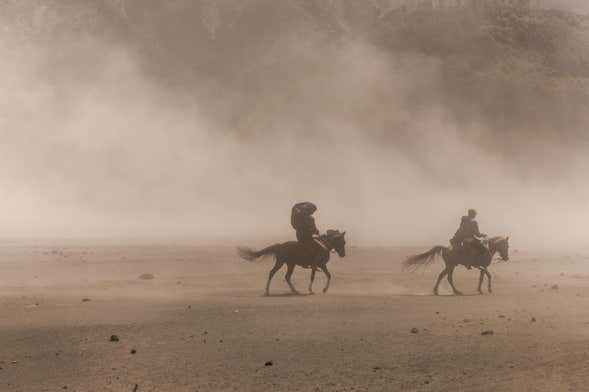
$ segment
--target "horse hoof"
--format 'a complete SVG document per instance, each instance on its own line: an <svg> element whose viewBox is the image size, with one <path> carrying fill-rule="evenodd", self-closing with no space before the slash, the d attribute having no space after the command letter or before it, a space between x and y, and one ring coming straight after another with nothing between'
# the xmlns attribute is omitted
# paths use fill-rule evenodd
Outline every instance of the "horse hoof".
<svg viewBox="0 0 589 392"><path fill-rule="evenodd" d="M490 295L491 293L492 295L493 291L491 289L488 291Z"/></svg>
<svg viewBox="0 0 589 392"><path fill-rule="evenodd" d="M457 291L453 293L457 296L463 296L463 293L459 291Z"/></svg>
<svg viewBox="0 0 589 392"><path fill-rule="evenodd" d="M484 293L483 292L479 290L479 292L478 290L479 295L484 295Z"/></svg>
<svg viewBox="0 0 589 392"><path fill-rule="evenodd" d="M270 294L267 290L266 292L264 292L263 296L267 296L266 297L270 296Z"/></svg>
<svg viewBox="0 0 589 392"><path fill-rule="evenodd" d="M314 295L315 293L313 291L309 291L308 295Z"/></svg>
<svg viewBox="0 0 589 392"><path fill-rule="evenodd" d="M432 293L436 296L440 295L439 294L437 290L436 290Z"/></svg>
<svg viewBox="0 0 589 392"><path fill-rule="evenodd" d="M326 294L328 290L326 289L325 288L322 292L324 293L322 294Z"/></svg>

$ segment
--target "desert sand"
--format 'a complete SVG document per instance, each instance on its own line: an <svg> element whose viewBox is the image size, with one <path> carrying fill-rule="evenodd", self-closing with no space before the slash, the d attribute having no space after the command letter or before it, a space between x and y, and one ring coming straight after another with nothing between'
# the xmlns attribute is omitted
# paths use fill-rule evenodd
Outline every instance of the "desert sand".
<svg viewBox="0 0 589 392"><path fill-rule="evenodd" d="M494 294L476 295L477 272L460 269L455 284L467 294L461 297L451 296L447 283L442 284L442 296L430 295L434 280L443 266L440 261L426 271L410 274L400 269L404 256L421 249L349 248L346 259L331 258L332 286L328 294L292 296L283 279L285 269L276 275L269 298L261 295L272 260L250 263L238 259L233 247L175 244L159 245L91 243L3 242L0 249L0 391L292 391L580 391L589 389L589 255L512 252L510 262L493 264ZM293 279L298 289L305 292L310 271L297 268ZM319 293L325 278L319 273L315 289ZM141 274L152 274L153 279L140 279Z"/></svg>

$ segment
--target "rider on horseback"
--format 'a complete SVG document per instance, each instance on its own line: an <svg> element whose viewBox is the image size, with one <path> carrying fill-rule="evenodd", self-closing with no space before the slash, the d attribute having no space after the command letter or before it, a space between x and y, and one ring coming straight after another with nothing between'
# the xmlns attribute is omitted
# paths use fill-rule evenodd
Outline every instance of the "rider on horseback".
<svg viewBox="0 0 589 392"><path fill-rule="evenodd" d="M296 231L297 241L309 251L310 267L316 266L320 255L319 249L323 247L317 239L319 232L315 224L315 221L312 215L318 209L313 203L307 202L302 202L294 205L291 212L291 224Z"/></svg>
<svg viewBox="0 0 589 392"><path fill-rule="evenodd" d="M459 229L456 232L454 236L450 241L453 248L460 249L467 246L474 250L477 255L482 254L487 250L479 238L486 238L485 234L480 233L477 221L475 220L477 213L475 209L470 209L467 216L462 217ZM468 269L472 269L472 261L470 257L469 260L465 265Z"/></svg>

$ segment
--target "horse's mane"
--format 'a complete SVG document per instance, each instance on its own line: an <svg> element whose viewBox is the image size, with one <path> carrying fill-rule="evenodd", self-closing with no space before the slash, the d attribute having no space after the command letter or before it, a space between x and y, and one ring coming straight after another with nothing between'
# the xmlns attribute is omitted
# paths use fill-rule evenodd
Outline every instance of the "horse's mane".
<svg viewBox="0 0 589 392"><path fill-rule="evenodd" d="M506 240L506 238L502 236L496 236L488 239L489 243L495 243Z"/></svg>

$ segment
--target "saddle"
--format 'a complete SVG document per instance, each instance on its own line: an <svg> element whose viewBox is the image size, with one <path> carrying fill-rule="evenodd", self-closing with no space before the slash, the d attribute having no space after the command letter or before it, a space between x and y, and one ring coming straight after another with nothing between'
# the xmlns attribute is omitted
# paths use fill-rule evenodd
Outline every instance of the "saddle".
<svg viewBox="0 0 589 392"><path fill-rule="evenodd" d="M324 250L324 251L328 252L328 248L325 243L320 239L322 238L313 238L313 240L310 244L306 245L306 250L308 253L307 257L311 260L311 259L318 258L320 254L320 250ZM301 267L306 268L310 268L311 264L310 262L309 263L302 265L301 266ZM313 248L312 248L308 245L313 244Z"/></svg>

